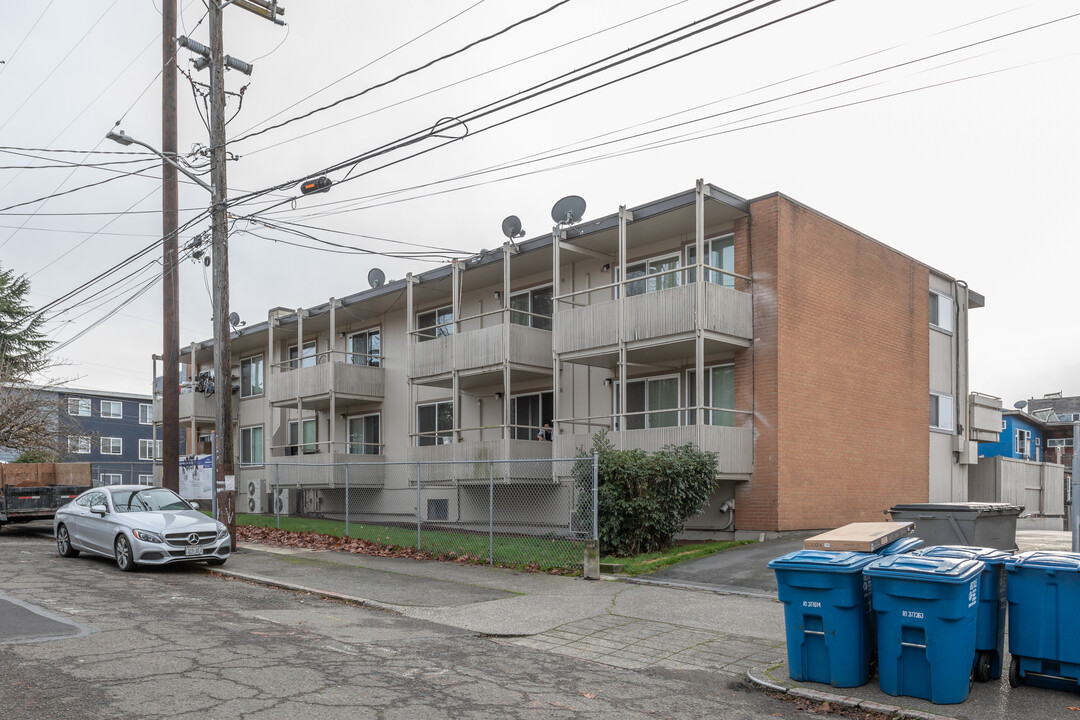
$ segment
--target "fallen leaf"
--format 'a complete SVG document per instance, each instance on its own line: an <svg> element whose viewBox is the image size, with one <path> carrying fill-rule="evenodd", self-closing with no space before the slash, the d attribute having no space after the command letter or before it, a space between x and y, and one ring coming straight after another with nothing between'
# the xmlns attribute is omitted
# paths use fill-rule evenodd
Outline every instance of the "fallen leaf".
<svg viewBox="0 0 1080 720"><path fill-rule="evenodd" d="M582 693L582 694L585 698L594 699L597 697L596 694L590 693Z"/></svg>

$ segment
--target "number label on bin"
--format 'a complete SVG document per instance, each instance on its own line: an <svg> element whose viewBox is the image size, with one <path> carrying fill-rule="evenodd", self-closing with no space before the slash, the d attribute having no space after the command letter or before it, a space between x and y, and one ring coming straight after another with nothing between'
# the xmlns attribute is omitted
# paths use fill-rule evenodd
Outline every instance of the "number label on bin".
<svg viewBox="0 0 1080 720"><path fill-rule="evenodd" d="M804 600L802 604L803 607L812 608L821 608L823 604L819 601L814 601Z"/></svg>
<svg viewBox="0 0 1080 720"><path fill-rule="evenodd" d="M969 608L978 604L978 587L979 581L977 577L976 579L971 581L969 588L968 605Z"/></svg>
<svg viewBox="0 0 1080 720"><path fill-rule="evenodd" d="M904 610L901 615L906 618L924 619L924 613L919 611L914 611Z"/></svg>

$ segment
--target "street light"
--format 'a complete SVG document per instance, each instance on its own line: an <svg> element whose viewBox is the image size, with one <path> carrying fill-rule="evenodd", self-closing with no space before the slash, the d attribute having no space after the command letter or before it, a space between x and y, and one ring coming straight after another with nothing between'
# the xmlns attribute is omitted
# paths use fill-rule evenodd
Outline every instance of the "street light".
<svg viewBox="0 0 1080 720"><path fill-rule="evenodd" d="M129 146L133 144L141 146L157 156L209 192L213 193L212 187L200 178L161 152L149 145L130 136L120 130L107 133L106 138L125 146Z"/></svg>

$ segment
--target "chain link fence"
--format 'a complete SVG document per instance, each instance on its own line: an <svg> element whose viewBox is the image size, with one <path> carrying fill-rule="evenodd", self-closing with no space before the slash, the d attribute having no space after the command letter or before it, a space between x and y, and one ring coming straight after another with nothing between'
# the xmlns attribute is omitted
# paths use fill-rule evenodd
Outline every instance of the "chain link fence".
<svg viewBox="0 0 1080 720"><path fill-rule="evenodd" d="M133 462L109 461L91 461L90 465L91 485L95 487L104 485L135 484L152 485L154 481L154 464L150 461Z"/></svg>
<svg viewBox="0 0 1080 720"><path fill-rule="evenodd" d="M539 569L582 567L585 540L597 538L597 463L595 457L565 459L374 463L268 463L259 468L241 468L237 512L274 514L280 528L282 515L343 521L345 536L413 548L440 556Z"/></svg>

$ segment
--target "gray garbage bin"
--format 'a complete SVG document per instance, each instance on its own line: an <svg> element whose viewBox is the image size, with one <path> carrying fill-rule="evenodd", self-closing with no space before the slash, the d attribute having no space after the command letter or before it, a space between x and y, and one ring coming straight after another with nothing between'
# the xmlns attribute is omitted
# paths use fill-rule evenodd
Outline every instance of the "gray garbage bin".
<svg viewBox="0 0 1080 720"><path fill-rule="evenodd" d="M984 547L1013 552L1017 549L1015 540L1016 520L1025 507L1006 503L990 503L968 502L964 503L916 503L895 505L887 511L894 522L914 522L916 534L925 541L927 546L940 545L960 545Z"/></svg>

